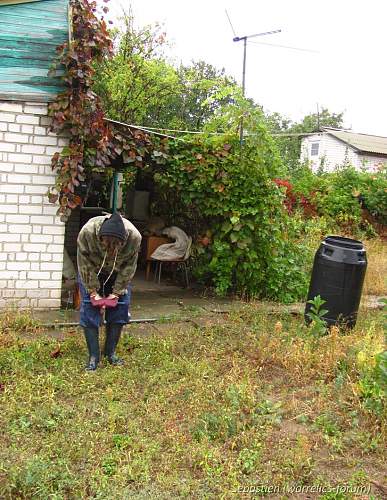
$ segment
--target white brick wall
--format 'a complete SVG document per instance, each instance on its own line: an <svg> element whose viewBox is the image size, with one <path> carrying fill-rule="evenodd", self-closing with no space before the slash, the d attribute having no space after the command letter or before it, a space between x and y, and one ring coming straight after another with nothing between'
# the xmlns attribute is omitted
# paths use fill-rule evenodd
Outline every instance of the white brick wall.
<svg viewBox="0 0 387 500"><path fill-rule="evenodd" d="M15 304L20 307L49 308L60 308L61 282L65 226L56 215L57 207L49 203L46 194L49 186L54 184L55 179L50 166L53 153L61 150L67 141L47 131L51 120L47 115L47 105L40 103L18 103L0 100L0 308Z"/></svg>

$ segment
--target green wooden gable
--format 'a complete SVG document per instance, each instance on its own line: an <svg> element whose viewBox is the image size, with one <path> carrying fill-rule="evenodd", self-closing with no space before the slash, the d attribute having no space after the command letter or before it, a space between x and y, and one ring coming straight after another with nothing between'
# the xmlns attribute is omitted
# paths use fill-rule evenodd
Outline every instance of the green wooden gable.
<svg viewBox="0 0 387 500"><path fill-rule="evenodd" d="M48 76L48 71L56 54L55 48L69 39L68 0L33 0L29 2L22 2L15 0L0 0L0 99L13 100L42 101L49 101L54 99L57 93L63 90L64 86L58 72L57 76Z"/></svg>

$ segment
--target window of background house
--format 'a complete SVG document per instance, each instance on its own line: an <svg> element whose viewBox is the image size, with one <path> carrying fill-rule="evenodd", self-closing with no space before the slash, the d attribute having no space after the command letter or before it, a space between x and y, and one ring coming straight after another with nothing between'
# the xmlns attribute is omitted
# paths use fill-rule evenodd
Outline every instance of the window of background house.
<svg viewBox="0 0 387 500"><path fill-rule="evenodd" d="M319 152L319 144L318 142L314 142L312 143L311 144L311 156L318 156Z"/></svg>

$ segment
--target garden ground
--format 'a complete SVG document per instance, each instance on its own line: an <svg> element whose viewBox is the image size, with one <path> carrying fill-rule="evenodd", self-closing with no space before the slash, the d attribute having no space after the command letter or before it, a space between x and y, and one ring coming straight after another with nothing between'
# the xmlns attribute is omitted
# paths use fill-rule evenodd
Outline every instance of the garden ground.
<svg viewBox="0 0 387 500"><path fill-rule="evenodd" d="M384 312L379 309L369 310L363 300L356 328L348 333L334 329L321 338L303 324L302 305L283 306L262 302L250 303L201 297L190 291L147 283L142 290L138 283L135 289L133 315L134 319L158 317L157 323L129 324L118 350L127 363L122 369L104 365L94 373L83 372L86 351L81 332L75 327L60 329L54 325L74 320L68 311L45 317L10 310L0 312L0 429L2 445L0 451L0 499L63 499L96 498L100 499L247 498L266 494L269 498L372 499L385 498L386 403L382 385L375 375L376 355L384 349ZM365 295L385 295L386 256L381 241L367 242L369 262L364 289ZM42 321L55 326L42 327ZM296 486L296 492L285 490Z"/></svg>
<svg viewBox="0 0 387 500"><path fill-rule="evenodd" d="M228 313L218 314L209 322L160 321L150 335L143 335L139 330L132 336L125 335L119 349L127 364L122 368L103 366L94 373L84 373L85 343L76 329L66 330L63 342L47 337L30 316L3 313L0 332L0 384L2 444L0 452L0 498L89 498L113 499L142 498L248 498L252 495L238 491L271 486L280 489L269 498L383 498L385 465L383 454L386 434L385 401L372 378L373 356L383 348L383 312L362 310L356 328L342 335L334 329L325 337L313 338L300 317L284 311L270 314L261 304L240 305ZM334 492L317 494L285 493L281 488L291 487L348 488L346 493ZM21 337L18 332L31 331Z"/></svg>

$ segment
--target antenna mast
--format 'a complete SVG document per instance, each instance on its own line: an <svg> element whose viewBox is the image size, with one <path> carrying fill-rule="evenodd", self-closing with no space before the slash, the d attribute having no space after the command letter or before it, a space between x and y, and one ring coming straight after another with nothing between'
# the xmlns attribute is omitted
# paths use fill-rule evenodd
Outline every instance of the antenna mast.
<svg viewBox="0 0 387 500"><path fill-rule="evenodd" d="M276 30L265 32L249 35L247 35L240 37L236 36L236 33L233 26L229 14L225 8L226 15L230 24L232 31L234 35L233 41L238 42L243 40L243 59L242 82L242 92L243 98L245 95L246 67L246 56L247 40L250 38L257 37L274 34L282 32L280 29ZM241 118L240 131L240 143L242 146L243 136L243 118Z"/></svg>
<svg viewBox="0 0 387 500"><path fill-rule="evenodd" d="M263 36L279 33L281 32L281 28L277 30L269 31L251 35L241 36L243 37L234 36L233 40L234 42L238 42L243 40L244 45L243 64L242 85L243 97L245 94L245 86L246 64L246 53L247 41L249 38Z"/></svg>

